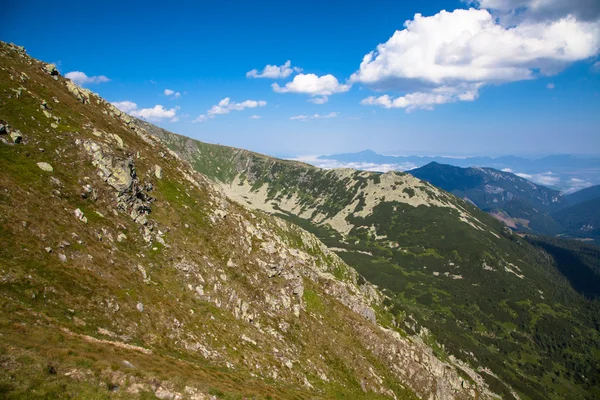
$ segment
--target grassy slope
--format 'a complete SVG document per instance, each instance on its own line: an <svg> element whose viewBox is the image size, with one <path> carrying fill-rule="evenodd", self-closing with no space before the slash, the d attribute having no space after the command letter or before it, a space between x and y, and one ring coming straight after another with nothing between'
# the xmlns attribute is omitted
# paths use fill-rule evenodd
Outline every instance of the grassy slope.
<svg viewBox="0 0 600 400"><path fill-rule="evenodd" d="M16 49L0 43L0 118L24 134L24 142L13 146L0 143L0 396L4 398L131 398L153 398L163 391L208 394L227 399L252 398L306 399L311 398L381 398L384 390L393 390L399 398L415 398L411 390L400 383L387 361L403 355L388 352L397 345L383 331L342 304L333 289L342 287L358 291L355 273L296 228L228 202L198 175L194 184L184 176L187 167L161 147L132 132L101 99L91 95L91 104L82 105L65 87L65 79L52 80L41 64ZM116 159L133 158L140 184L153 183L151 220L156 223L151 244L143 240L143 227L115 208L115 192L101 178L77 140L98 142ZM301 305L300 317L295 317L287 305L267 306L265 296L280 297ZM263 264L282 265L295 276L266 279ZM423 371L410 378L413 390L436 390ZM373 302L379 321L391 327L392 315ZM291 294L290 281L303 284L304 294L298 299ZM81 196L84 184L94 187L97 198ZM395 364L403 369L420 371L420 362ZM46 118L39 107L46 100L54 117ZM55 171L45 173L35 163L49 162ZM315 268L339 278L335 281L312 272ZM74 217L77 207L85 213L87 224ZM163 179L154 177L154 165L162 165ZM117 134L125 144L120 146L108 134ZM275 243L276 253L266 252L263 247ZM245 303L255 316L243 317ZM402 339L409 350L417 348L409 339ZM300 258L278 258L299 251ZM196 295L196 286L204 285L204 295ZM167 245L158 242L158 231L162 232ZM229 172L211 166L213 172L225 174ZM115 240L120 232L128 237L122 241ZM224 220L215 210L227 210ZM364 378L367 393L360 387ZM293 361L291 369L284 361Z"/></svg>
<svg viewBox="0 0 600 400"><path fill-rule="evenodd" d="M315 233L329 246L343 249L337 254L372 282L387 290L391 298L389 306L395 310L395 320L407 330L419 332L423 327L432 333L430 340L440 342L440 349L468 361L474 366L488 367L524 398L592 398L598 395L600 340L594 308L569 283L543 254L518 237L506 231L500 223L479 210L455 199L488 228L487 232L478 231L459 221L454 211L435 207L413 207L401 203L383 202L366 217L349 216L355 227L345 238L326 226L318 226L289 212L279 214ZM151 131L205 174L225 183L231 182L238 175L252 183L254 190L267 184L270 200L275 204L293 194L299 197L303 207L325 199L319 211L326 214L334 213L360 194L361 182L352 191L332 173L302 164L280 160L237 149L198 142L148 126ZM490 376L489 383L509 397L508 388ZM362 180L377 181L380 174L372 173ZM372 227L386 239L380 239L366 228ZM389 246L390 240L399 247ZM459 274L463 279L451 279Z"/></svg>

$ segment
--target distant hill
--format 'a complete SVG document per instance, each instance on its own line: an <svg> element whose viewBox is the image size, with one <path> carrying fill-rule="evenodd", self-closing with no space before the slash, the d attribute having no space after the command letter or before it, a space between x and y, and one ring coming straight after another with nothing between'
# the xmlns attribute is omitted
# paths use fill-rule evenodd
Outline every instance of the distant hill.
<svg viewBox="0 0 600 400"><path fill-rule="evenodd" d="M600 184L595 186L589 187L576 192L566 196L567 200L570 205L574 205L591 200L595 199L600 198Z"/></svg>
<svg viewBox="0 0 600 400"><path fill-rule="evenodd" d="M483 210L490 213L513 228L521 230L539 232L552 235L559 233L561 229L560 225L555 222L549 214L567 206L567 201L561 192L531 182L514 174L493 169L476 167L464 168L432 162L422 167L409 171L412 175L450 192L461 198L467 199Z"/></svg>

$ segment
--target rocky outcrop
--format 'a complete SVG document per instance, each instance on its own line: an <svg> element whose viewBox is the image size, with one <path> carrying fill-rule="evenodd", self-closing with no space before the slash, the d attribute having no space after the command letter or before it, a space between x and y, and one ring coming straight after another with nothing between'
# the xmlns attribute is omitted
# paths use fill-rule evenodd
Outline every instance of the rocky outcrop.
<svg viewBox="0 0 600 400"><path fill-rule="evenodd" d="M97 168L98 174L107 184L115 190L116 200L116 208L120 211L127 213L135 222L141 225L147 226L151 231L156 224L147 219L152 210L151 206L154 200L146 191L153 187L140 184L136 171L134 159L130 158L124 159L111 155L110 149L90 140L83 141L77 140L76 144L82 146L85 150L92 158L92 164Z"/></svg>

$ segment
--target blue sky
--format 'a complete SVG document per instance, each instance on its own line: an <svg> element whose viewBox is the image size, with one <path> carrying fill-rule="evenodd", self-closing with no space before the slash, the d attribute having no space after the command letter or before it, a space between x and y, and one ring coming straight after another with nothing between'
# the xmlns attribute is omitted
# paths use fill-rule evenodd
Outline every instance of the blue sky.
<svg viewBox="0 0 600 400"><path fill-rule="evenodd" d="M57 0L50 5L42 1L10 0L4 6L0 39L25 46L31 56L57 64L62 74L79 71L89 78L87 82L77 75L70 75L111 102L130 102L129 113L146 116L164 128L201 140L241 147L279 156L288 156L358 151L369 148L382 153L408 154L477 155L575 153L580 154L600 153L600 7L586 0L483 0L469 4L459 1L300 2L178 1L81 2ZM247 72L256 69L258 76L267 65L282 66L278 79L247 77ZM362 59L381 44L385 45L366 62Z"/></svg>

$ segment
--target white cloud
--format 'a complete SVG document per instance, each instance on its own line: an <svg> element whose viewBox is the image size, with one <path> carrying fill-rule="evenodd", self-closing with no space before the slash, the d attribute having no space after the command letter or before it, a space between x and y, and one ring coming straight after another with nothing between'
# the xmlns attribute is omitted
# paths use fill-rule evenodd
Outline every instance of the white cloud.
<svg viewBox="0 0 600 400"><path fill-rule="evenodd" d="M358 170L382 172L395 171L406 171L418 167L413 163L389 164L381 164L361 162L342 162L337 160L321 159L314 155L306 155L304 156L300 156L290 159L293 160L307 163L323 169L344 168L350 168Z"/></svg>
<svg viewBox="0 0 600 400"><path fill-rule="evenodd" d="M550 89L551 90L555 88L555 84L553 83L549 83L546 85L547 89Z"/></svg>
<svg viewBox="0 0 600 400"><path fill-rule="evenodd" d="M452 12L442 11L428 18L416 13L413 20L407 21L403 30L396 31L386 43L378 45L377 49L365 55L359 69L350 78L350 83L361 83L375 90L397 91L404 94L395 98L388 95L364 99L363 104L376 105L389 108L398 107L410 110L417 108L430 108L435 105L460 101L471 101L477 98L479 90L484 85L504 83L555 75L571 63L591 57L600 52L600 21L585 22L570 15L554 20L525 20L514 26L505 28L488 10L471 8L467 10L459 9ZM489 6L498 0L482 2Z"/></svg>
<svg viewBox="0 0 600 400"><path fill-rule="evenodd" d="M65 77L69 79L75 83L81 86L88 84L106 83L111 80L107 77L102 75L98 76L88 76L84 73L80 71L73 71L66 74L65 73Z"/></svg>
<svg viewBox="0 0 600 400"><path fill-rule="evenodd" d="M561 181L560 178L550 171L546 172L537 174L515 173L515 175L531 181L538 184L546 186L555 186L559 185Z"/></svg>
<svg viewBox="0 0 600 400"><path fill-rule="evenodd" d="M233 111L241 111L247 108L254 108L266 106L267 102L262 100L257 101L253 100L247 100L243 102L239 103L232 103L229 97L222 99L217 105L212 106L207 112L208 113L198 116L193 122L203 122L210 118L211 119L218 115L227 114Z"/></svg>
<svg viewBox="0 0 600 400"><path fill-rule="evenodd" d="M509 168L506 168L502 169L502 172L513 173L513 170Z"/></svg>
<svg viewBox="0 0 600 400"><path fill-rule="evenodd" d="M170 97L174 99L178 99L181 95L180 93L170 89L165 89L164 91L164 95L168 97Z"/></svg>
<svg viewBox="0 0 600 400"><path fill-rule="evenodd" d="M324 115L318 114L318 113L311 116L303 115L299 115L291 117L290 116L290 120L302 120L304 121L308 119L325 119L334 118L338 116L340 112L331 112L331 113Z"/></svg>
<svg viewBox="0 0 600 400"><path fill-rule="evenodd" d="M600 73L600 61L596 61L592 66L592 71L596 73Z"/></svg>
<svg viewBox="0 0 600 400"><path fill-rule="evenodd" d="M337 112L332 112L330 113L325 115L315 114L310 118L314 119L322 119L333 118L337 117L339 113Z"/></svg>
<svg viewBox="0 0 600 400"><path fill-rule="evenodd" d="M256 68L246 73L246 78L262 78L279 79L283 79L289 77L292 73L297 72L301 72L303 69L296 67L291 67L291 61L289 60L281 66L271 65L267 65L260 73Z"/></svg>
<svg viewBox="0 0 600 400"><path fill-rule="evenodd" d="M257 115L253 115L249 118L255 120L261 119L261 116Z"/></svg>
<svg viewBox="0 0 600 400"><path fill-rule="evenodd" d="M327 96L323 96L321 97L317 97L306 100L314 104L324 104L328 101L328 97Z"/></svg>
<svg viewBox="0 0 600 400"><path fill-rule="evenodd" d="M293 80L282 87L275 83L271 85L274 91L278 93L296 93L307 94L311 96L328 96L337 93L346 92L351 88L351 84L340 84L337 79L333 75L329 74L320 77L314 74L300 74L295 76Z"/></svg>
<svg viewBox="0 0 600 400"><path fill-rule="evenodd" d="M600 3L594 0L472 0L466 2L477 5L481 8L490 10L499 17L501 21L507 25L513 25L516 23L524 21L541 21L554 20L568 15L572 15L579 20L586 21L597 20L600 16Z"/></svg>
<svg viewBox="0 0 600 400"><path fill-rule="evenodd" d="M438 105L460 101L474 101L479 95L479 84L463 84L456 87L446 86L435 88L428 92L419 92L411 93L395 98L388 95L384 95L379 97L370 96L362 100L360 104L367 105L377 105L386 108L405 108L408 113L418 108L432 110L434 105Z"/></svg>
<svg viewBox="0 0 600 400"><path fill-rule="evenodd" d="M119 102L112 102L111 104L113 105L120 110L126 113L128 113L136 109L137 109L137 104L133 102L129 101L123 101Z"/></svg>
<svg viewBox="0 0 600 400"><path fill-rule="evenodd" d="M111 104L120 110L133 116L155 122L159 122L165 119L170 119L170 122L176 122L180 119L177 115L178 107L166 109L161 105L156 105L151 108L138 109L136 103L129 101L111 102Z"/></svg>
<svg viewBox="0 0 600 400"><path fill-rule="evenodd" d="M179 119L176 118L177 108L166 109L161 105L156 105L153 107L130 111L129 114L130 114L136 117L146 119L150 121L160 121L164 119L171 119L171 122L175 122Z"/></svg>
<svg viewBox="0 0 600 400"><path fill-rule="evenodd" d="M584 189L588 187L593 186L593 183L585 180L584 179L574 178L570 178L567 182L568 188L564 190L564 193L569 194L573 193L580 190Z"/></svg>

